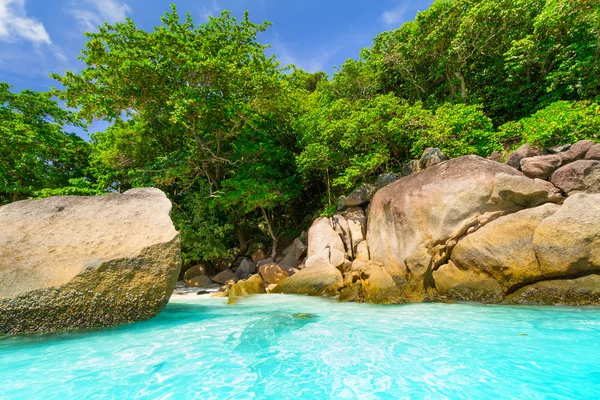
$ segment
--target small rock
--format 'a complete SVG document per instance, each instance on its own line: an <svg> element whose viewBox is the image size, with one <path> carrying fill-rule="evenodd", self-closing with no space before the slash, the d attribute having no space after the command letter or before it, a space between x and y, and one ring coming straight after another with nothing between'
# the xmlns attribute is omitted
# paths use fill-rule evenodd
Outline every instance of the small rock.
<svg viewBox="0 0 600 400"><path fill-rule="evenodd" d="M562 153L567 151L571 148L571 144L566 144L564 145L556 146L554 147L548 148L545 150L549 153L547 154L557 154Z"/></svg>
<svg viewBox="0 0 600 400"><path fill-rule="evenodd" d="M225 270L216 275L212 278L212 281L221 284L225 284L229 281L232 280L236 282L237 282L238 278L230 269L225 269Z"/></svg>
<svg viewBox="0 0 600 400"><path fill-rule="evenodd" d="M240 281L231 287L228 295L230 304L234 303L240 297L252 295L257 294L262 294L266 293L264 284L263 280L259 274L257 274L252 276L246 280Z"/></svg>
<svg viewBox="0 0 600 400"><path fill-rule="evenodd" d="M520 169L520 164L522 159L527 158L535 157L541 155L541 152L537 149L533 148L530 144L524 144L516 150L510 153L506 158L505 163L510 166L516 169Z"/></svg>
<svg viewBox="0 0 600 400"><path fill-rule="evenodd" d="M199 264L192 267L187 270L184 274L184 281L188 281L197 276L204 275L206 275L206 269L203 265Z"/></svg>
<svg viewBox="0 0 600 400"><path fill-rule="evenodd" d="M307 268L311 268L316 267L316 268L330 266L330 249L326 248L320 252L310 257L306 260L305 264ZM334 249L338 251L340 250Z"/></svg>
<svg viewBox="0 0 600 400"><path fill-rule="evenodd" d="M394 182L398 179L398 176L394 173L387 173L380 175L377 179L377 185L379 189L380 189Z"/></svg>
<svg viewBox="0 0 600 400"><path fill-rule="evenodd" d="M338 268L344 265L344 263L346 260L346 253L340 251L336 249L330 249L330 256L329 263L335 267Z"/></svg>
<svg viewBox="0 0 600 400"><path fill-rule="evenodd" d="M420 169L419 160L411 160L407 162L406 162L403 167L402 174L405 176L407 176L420 172Z"/></svg>
<svg viewBox="0 0 600 400"><path fill-rule="evenodd" d="M267 258L265 254L264 249L260 248L259 248L251 255L252 260L255 264Z"/></svg>
<svg viewBox="0 0 600 400"><path fill-rule="evenodd" d="M277 264L268 264L266 265L261 265L259 268L259 272L263 279L265 283L273 283L277 284L284 280L290 276L289 272L281 266Z"/></svg>
<svg viewBox="0 0 600 400"><path fill-rule="evenodd" d="M521 170L526 176L531 178L546 179L551 176L554 171L560 167L563 161L560 155L547 155L545 156L539 156L521 159Z"/></svg>
<svg viewBox="0 0 600 400"><path fill-rule="evenodd" d="M562 161L563 166L577 160L584 159L587 153L595 144L595 142L590 140L582 140L572 145L568 151L559 154Z"/></svg>
<svg viewBox="0 0 600 400"><path fill-rule="evenodd" d="M600 160L600 144L598 144L591 147L586 154L585 159L588 160Z"/></svg>
<svg viewBox="0 0 600 400"><path fill-rule="evenodd" d="M212 281L208 276L204 275L198 275L185 282L186 287L209 287L212 283Z"/></svg>
<svg viewBox="0 0 600 400"><path fill-rule="evenodd" d="M490 160L498 162L501 162L503 155L502 153L494 151L494 152L490 153L492 154L487 158Z"/></svg>
<svg viewBox="0 0 600 400"><path fill-rule="evenodd" d="M248 279L252 274L256 273L256 266L253 262L248 259L243 259L243 260L238 267L235 273L239 280L240 279Z"/></svg>
<svg viewBox="0 0 600 400"><path fill-rule="evenodd" d="M272 258L267 258L257 262L257 265L260 269L260 266L270 264L274 264L275 262L276 261Z"/></svg>
<svg viewBox="0 0 600 400"><path fill-rule="evenodd" d="M377 190L376 186L368 184L362 184L356 189L346 198L345 205L347 207L351 207L360 206L364 204L369 203L371 199Z"/></svg>
<svg viewBox="0 0 600 400"><path fill-rule="evenodd" d="M436 148L427 148L424 152L419 161L419 165L421 170L425 169L438 164L444 161L448 160L448 157L444 155L440 149Z"/></svg>
<svg viewBox="0 0 600 400"><path fill-rule="evenodd" d="M592 160L578 160L560 168L551 176L551 181L554 185L562 190L569 195L577 193L600 193L600 161Z"/></svg>
<svg viewBox="0 0 600 400"><path fill-rule="evenodd" d="M368 243L366 240L362 240L357 246L356 251L356 260L366 261L370 261L370 256L369 252Z"/></svg>

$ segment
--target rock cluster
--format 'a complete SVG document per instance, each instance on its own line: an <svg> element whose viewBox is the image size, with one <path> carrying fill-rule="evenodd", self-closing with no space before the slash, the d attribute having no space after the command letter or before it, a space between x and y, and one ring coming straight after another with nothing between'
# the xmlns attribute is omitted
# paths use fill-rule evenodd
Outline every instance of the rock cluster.
<svg viewBox="0 0 600 400"><path fill-rule="evenodd" d="M405 172L419 171L384 185L373 195L363 187L358 192L347 197L342 211L330 218L316 219L308 233L308 257L305 269L279 283L275 291L283 293L338 296L341 301L364 301L376 303L400 303L408 301L450 301L459 300L517 304L562 304L579 305L600 304L600 169L598 146L589 140L540 152L527 144L508 156L505 164L475 156L467 156L447 161L431 148L419 162L406 164ZM348 198L361 200L348 203Z"/></svg>
<svg viewBox="0 0 600 400"><path fill-rule="evenodd" d="M174 289L181 266L179 237L169 217L171 203L159 189L134 189L124 193L93 197L55 197L41 200L16 202L0 208L0 332L7 333L42 332L109 326L148 319L156 315L167 303Z"/></svg>

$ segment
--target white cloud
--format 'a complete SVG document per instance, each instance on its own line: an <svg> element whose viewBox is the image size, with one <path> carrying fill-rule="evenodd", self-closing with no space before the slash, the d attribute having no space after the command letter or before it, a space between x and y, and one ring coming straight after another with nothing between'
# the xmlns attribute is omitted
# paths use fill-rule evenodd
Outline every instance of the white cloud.
<svg viewBox="0 0 600 400"><path fill-rule="evenodd" d="M396 25L400 23L403 19L407 10L407 6L408 5L404 4L389 10L384 11L381 16L381 18L386 25Z"/></svg>
<svg viewBox="0 0 600 400"><path fill-rule="evenodd" d="M38 44L51 44L50 38L43 24L35 19L26 16L25 7L25 0L0 0L0 41L13 42L22 39Z"/></svg>
<svg viewBox="0 0 600 400"><path fill-rule="evenodd" d="M81 0L71 4L78 4L69 11L75 18L81 28L87 31L94 31L99 26L106 22L112 23L124 20L131 12L131 8L125 3L118 0ZM86 8L81 8L81 4L89 6Z"/></svg>
<svg viewBox="0 0 600 400"><path fill-rule="evenodd" d="M217 0L212 0L212 3L208 6L202 6L200 10L199 9L200 16L203 21L208 21L209 17L211 17L215 16L219 14L221 10L219 6L218 5Z"/></svg>
<svg viewBox="0 0 600 400"><path fill-rule="evenodd" d="M322 71L330 57L335 53L337 49L333 51L328 51L324 50L316 51L310 57L301 59L294 55L284 43L280 39L279 35L276 32L274 35L272 47L273 52L281 63L281 66L286 66L292 64L299 68L308 72L315 72Z"/></svg>

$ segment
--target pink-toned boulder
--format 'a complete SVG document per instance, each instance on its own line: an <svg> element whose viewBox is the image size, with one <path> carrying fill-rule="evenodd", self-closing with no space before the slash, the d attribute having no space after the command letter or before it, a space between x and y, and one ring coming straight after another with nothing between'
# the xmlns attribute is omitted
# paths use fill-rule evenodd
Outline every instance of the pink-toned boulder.
<svg viewBox="0 0 600 400"><path fill-rule="evenodd" d="M546 179L550 177L552 173L562 165L563 161L560 155L547 155L543 156L539 156L530 158L525 158L521 160L521 170L525 176L531 178Z"/></svg>

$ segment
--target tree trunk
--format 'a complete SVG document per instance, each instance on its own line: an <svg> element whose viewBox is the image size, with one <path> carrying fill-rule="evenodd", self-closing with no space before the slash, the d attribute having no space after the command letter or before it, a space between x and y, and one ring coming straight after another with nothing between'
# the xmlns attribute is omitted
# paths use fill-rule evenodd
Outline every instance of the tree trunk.
<svg viewBox="0 0 600 400"><path fill-rule="evenodd" d="M244 234L240 227L236 227L236 234L239 244L239 249L238 254L241 255L245 254L248 248L247 245L244 235Z"/></svg>
<svg viewBox="0 0 600 400"><path fill-rule="evenodd" d="M267 224L268 230L271 237L273 241L271 256L272 259L275 260L277 255L277 248L278 240L274 233L271 222L267 214L266 210L262 207L261 206L261 210L264 218Z"/></svg>

